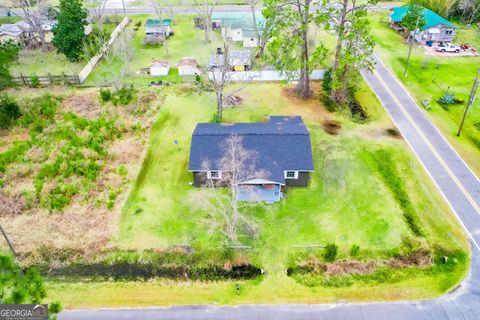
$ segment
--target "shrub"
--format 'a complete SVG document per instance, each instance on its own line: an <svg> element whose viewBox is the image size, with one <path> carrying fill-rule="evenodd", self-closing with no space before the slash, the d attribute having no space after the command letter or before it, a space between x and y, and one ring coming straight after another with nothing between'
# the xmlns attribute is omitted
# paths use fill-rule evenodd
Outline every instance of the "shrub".
<svg viewBox="0 0 480 320"><path fill-rule="evenodd" d="M355 258L359 256L360 252L360 246L355 244L353 245L352 246L350 250L350 255Z"/></svg>
<svg viewBox="0 0 480 320"><path fill-rule="evenodd" d="M119 175L123 177L125 177L128 173L128 172L125 166L124 165L120 165L119 169L118 170Z"/></svg>
<svg viewBox="0 0 480 320"><path fill-rule="evenodd" d="M323 90L326 94L330 94L332 89L332 69L330 68L326 70L323 76L322 88Z"/></svg>
<svg viewBox="0 0 480 320"><path fill-rule="evenodd" d="M56 113L58 105L58 99L51 95L48 94L29 100L26 104L22 105L22 118L19 120L21 125L26 126L33 124L35 126L31 129L35 132L41 132L54 117Z"/></svg>
<svg viewBox="0 0 480 320"><path fill-rule="evenodd" d="M219 123L221 122L218 114L216 113L215 113L211 121L211 122L215 123Z"/></svg>
<svg viewBox="0 0 480 320"><path fill-rule="evenodd" d="M111 100L112 98L112 92L108 89L100 89L100 97L102 102L107 102Z"/></svg>
<svg viewBox="0 0 480 320"><path fill-rule="evenodd" d="M337 245L333 244L328 244L324 249L323 256L325 261L330 262L332 262L336 260L338 249Z"/></svg>
<svg viewBox="0 0 480 320"><path fill-rule="evenodd" d="M123 105L127 105L134 99L134 95L135 91L133 88L122 88L116 92L116 94L118 97L119 102Z"/></svg>
<svg viewBox="0 0 480 320"><path fill-rule="evenodd" d="M31 87L36 88L40 86L40 82L39 77L35 74L34 73L31 77L30 82L31 80Z"/></svg>
<svg viewBox="0 0 480 320"><path fill-rule="evenodd" d="M4 173L5 172L8 165L17 161L22 158L25 153L27 152L31 145L27 142L15 142L13 147L6 151L2 153L0 153L0 173Z"/></svg>
<svg viewBox="0 0 480 320"><path fill-rule="evenodd" d="M15 120L20 117L21 113L20 114L20 109L16 101L12 98L6 95L0 96L0 128L6 129L10 127Z"/></svg>
<svg viewBox="0 0 480 320"><path fill-rule="evenodd" d="M480 131L480 120L478 120L473 123L475 124L473 124L476 129Z"/></svg>
<svg viewBox="0 0 480 320"><path fill-rule="evenodd" d="M444 105L455 104L455 95L453 93L449 93L447 92L440 98L439 103Z"/></svg>

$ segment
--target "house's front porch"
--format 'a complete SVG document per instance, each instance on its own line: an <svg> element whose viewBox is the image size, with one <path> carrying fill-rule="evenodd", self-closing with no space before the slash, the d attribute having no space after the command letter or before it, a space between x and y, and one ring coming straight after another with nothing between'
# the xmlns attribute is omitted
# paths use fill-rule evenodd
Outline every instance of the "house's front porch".
<svg viewBox="0 0 480 320"><path fill-rule="evenodd" d="M280 200L283 195L280 184L274 184L271 183L267 184L242 184L238 186L237 193L237 198L239 201L258 202L263 201L269 203L273 203Z"/></svg>

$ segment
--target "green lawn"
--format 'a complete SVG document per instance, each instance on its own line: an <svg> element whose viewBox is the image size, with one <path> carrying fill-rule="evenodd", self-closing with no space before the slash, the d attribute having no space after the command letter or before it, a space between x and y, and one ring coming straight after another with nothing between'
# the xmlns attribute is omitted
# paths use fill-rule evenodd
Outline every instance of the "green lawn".
<svg viewBox="0 0 480 320"><path fill-rule="evenodd" d="M279 203L255 208L248 215L258 223L259 237L255 240L242 233L241 242L252 246L256 264L266 269L269 274L263 281L244 281L245 295L235 296L233 282L197 283L172 282L168 285L162 280L145 283L134 282L81 284L49 282L53 298L59 298L71 307L163 305L201 303L331 302L340 299L364 301L376 300L415 299L437 296L457 284L468 270L468 260L460 260L457 267L447 272L430 272L414 269L399 270L399 278L393 282L357 284L336 288L320 286L306 287L284 275L289 254L293 252L292 246L336 242L343 258L353 243L381 258L384 252L399 247L403 238L412 236L398 204L380 175L372 154L381 149L389 154L399 177L405 182L408 193L427 235L425 241L431 246L466 252L468 247L462 230L421 166L401 139L390 137L384 133L392 124L370 91L366 90L359 97L373 119L365 124L358 124L339 114L327 113L317 99L305 102L290 98L283 93L285 86L277 84L254 84L239 93L244 99L244 106L225 111L225 121L260 121L267 115L302 115L311 133L315 166L311 184L308 188L289 189L285 200ZM192 178L187 169L191 134L197 122L210 122L214 112L214 99L211 93L191 93L188 89L176 86L164 90L166 99L151 132L149 147L140 173L121 214L117 236L112 243L120 248L139 250L151 248L159 249L178 244L194 245L196 249L221 247L225 243L218 231L210 232L209 223L203 220L204 213L195 211L187 200L190 194L197 191L190 184ZM343 127L340 135L330 136L323 131L321 124L324 119L335 119L341 122ZM145 287L154 292L148 299L138 298ZM97 298L93 301L87 298L95 293Z"/></svg>
<svg viewBox="0 0 480 320"><path fill-rule="evenodd" d="M13 76L18 76L22 75L28 77L35 75L39 76L58 75L77 75L84 67L87 61L70 62L64 55L53 50L43 53L41 49L22 49L19 55L19 59L16 63L12 65L10 69Z"/></svg>
<svg viewBox="0 0 480 320"><path fill-rule="evenodd" d="M455 94L457 98L466 101L470 92L476 72L480 64L480 57L436 57L428 55L423 48L414 48L407 79L403 75L408 49L405 40L388 26L388 13L372 13L373 32L377 43L377 52L405 85L419 103L426 98L430 98L432 102L432 109L427 113L451 143L477 174L480 174L480 124L480 100L476 100L469 115L461 138L456 137L457 130L464 109L465 103L454 105L444 108L437 102L447 90ZM480 34L473 29L465 29L461 28L458 32L455 43L468 43L480 50ZM478 129L474 127L474 123L479 123Z"/></svg>
<svg viewBox="0 0 480 320"><path fill-rule="evenodd" d="M180 59L186 57L192 57L196 58L200 67L204 67L208 65L209 58L221 44L218 33L211 33L211 43L204 43L204 31L195 29L193 19L195 15L180 15L176 17L177 24L173 25L174 35L169 38L168 42L168 51L162 46L143 46L143 40L145 33L145 21L149 18L155 18L155 16L143 15L131 16L130 30L138 22L142 22L142 26L135 33L133 44L135 52L134 56L129 65L130 73L135 74L143 68L148 68L153 60L165 60L169 62L171 67L169 80L174 81L178 81L177 72L174 68ZM103 59L88 78L86 84L98 84L110 79L120 73L123 63L119 56L115 56L110 64ZM146 83L154 79L158 80L159 77L149 77L135 76L132 81L138 81Z"/></svg>

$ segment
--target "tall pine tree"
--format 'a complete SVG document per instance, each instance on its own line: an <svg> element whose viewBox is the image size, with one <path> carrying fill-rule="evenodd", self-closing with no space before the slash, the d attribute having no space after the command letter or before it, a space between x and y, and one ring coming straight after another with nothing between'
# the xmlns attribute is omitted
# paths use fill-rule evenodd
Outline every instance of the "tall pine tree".
<svg viewBox="0 0 480 320"><path fill-rule="evenodd" d="M54 38L53 39L53 45L71 61L78 61L81 55L83 42L86 36L84 30L86 24L87 12L83 8L83 0L60 0L59 11L57 19L57 23L53 29Z"/></svg>

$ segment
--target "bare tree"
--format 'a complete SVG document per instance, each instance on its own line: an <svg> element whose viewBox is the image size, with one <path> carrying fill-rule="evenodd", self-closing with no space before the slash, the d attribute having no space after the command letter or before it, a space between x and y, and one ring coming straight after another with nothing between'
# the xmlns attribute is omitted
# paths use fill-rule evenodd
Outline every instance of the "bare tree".
<svg viewBox="0 0 480 320"><path fill-rule="evenodd" d="M105 38L104 33L104 17L106 5L107 4L109 0L92 0L93 7L91 10L91 15L93 18L98 28L100 36L101 37ZM105 40L101 41L105 43Z"/></svg>
<svg viewBox="0 0 480 320"><path fill-rule="evenodd" d="M215 7L218 3L218 0L194 0L195 9L199 17L201 18L204 32L204 39L206 43L210 42L210 39L209 35L212 28L212 14Z"/></svg>
<svg viewBox="0 0 480 320"><path fill-rule="evenodd" d="M231 71L230 62L230 46L225 40L222 54L217 54L215 57L214 66L212 66L211 77L207 76L209 82L216 95L216 122L222 122L224 106L223 107L225 89L228 84L230 80Z"/></svg>
<svg viewBox="0 0 480 320"><path fill-rule="evenodd" d="M115 44L114 51L115 55L121 59L122 63L122 67L119 75L115 74L112 74L112 83L115 89L117 90L124 84L125 80L131 73L130 67L130 63L135 53L133 42L135 36L133 30L127 29L123 30L124 35L118 38Z"/></svg>
<svg viewBox="0 0 480 320"><path fill-rule="evenodd" d="M241 81L242 85L238 85L232 90L226 92L232 81L234 59L231 49L232 46L230 42L224 39L223 46L223 51L219 54L217 52L212 65L207 66L207 69L211 69L211 72L207 73L207 80L210 88L215 92L216 98L216 111L215 120L218 122L222 122L223 116L223 112L225 108L225 100L232 97L237 93L243 90L254 79L255 73L243 72L239 72L236 74L242 74Z"/></svg>
<svg viewBox="0 0 480 320"><path fill-rule="evenodd" d="M254 202L240 202L238 196L239 192L247 192L249 196L252 200L260 200L255 188L243 185L241 183L255 179L262 179L269 175L265 171L256 169L256 162L259 154L254 150L248 150L243 145L242 136L233 135L224 140L221 147L223 157L218 161L217 166L222 173L221 185L227 188L228 192L219 189L216 180L208 180L208 184L213 190L201 190L192 194L190 201L197 209L210 213L207 222L214 228L219 228L224 235L234 244L238 243L238 227L243 224L256 234L257 232L257 227L254 221L248 217L248 208L252 207ZM207 159L202 166L205 171L211 169L211 164Z"/></svg>
<svg viewBox="0 0 480 320"><path fill-rule="evenodd" d="M168 11L167 10L165 6L161 0L152 0L152 5L155 12L157 16L157 18L161 23L162 19L162 15L164 11ZM168 39L169 35L167 34L165 34L165 39L162 44L165 49L166 55L167 57L170 56L169 52Z"/></svg>
<svg viewBox="0 0 480 320"><path fill-rule="evenodd" d="M151 4L154 9L155 13L158 15L162 13L165 12L172 21L172 25L176 23L175 16L175 11L173 6L172 1L158 0L151 0Z"/></svg>
<svg viewBox="0 0 480 320"><path fill-rule="evenodd" d="M44 52L48 52L48 46L45 35L44 24L47 19L46 14L47 0L19 0L18 5L22 11L23 19L30 27L28 38L24 40L34 45L38 42Z"/></svg>

